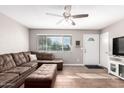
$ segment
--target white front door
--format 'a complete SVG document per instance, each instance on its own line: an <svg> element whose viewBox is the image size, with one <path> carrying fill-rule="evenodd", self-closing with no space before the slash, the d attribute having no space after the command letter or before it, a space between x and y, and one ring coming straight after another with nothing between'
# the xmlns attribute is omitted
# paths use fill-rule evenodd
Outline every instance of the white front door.
<svg viewBox="0 0 124 93"><path fill-rule="evenodd" d="M83 64L86 65L99 65L99 34L84 34L83 37Z"/></svg>
<svg viewBox="0 0 124 93"><path fill-rule="evenodd" d="M108 56L109 50L109 32L104 32L106 33L102 33L100 36L100 65L107 68L108 66L108 62L109 54Z"/></svg>

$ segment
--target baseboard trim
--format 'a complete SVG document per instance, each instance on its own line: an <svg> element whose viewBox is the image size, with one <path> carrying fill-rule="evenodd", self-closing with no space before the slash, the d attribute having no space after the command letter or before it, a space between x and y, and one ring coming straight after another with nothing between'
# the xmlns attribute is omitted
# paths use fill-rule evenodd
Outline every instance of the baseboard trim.
<svg viewBox="0 0 124 93"><path fill-rule="evenodd" d="M84 66L84 64L63 64L63 66Z"/></svg>

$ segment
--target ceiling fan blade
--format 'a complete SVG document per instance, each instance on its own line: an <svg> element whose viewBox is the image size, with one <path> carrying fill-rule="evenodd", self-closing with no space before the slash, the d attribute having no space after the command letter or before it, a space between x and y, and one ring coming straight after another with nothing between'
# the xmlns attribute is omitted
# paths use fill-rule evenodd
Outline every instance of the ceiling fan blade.
<svg viewBox="0 0 124 93"><path fill-rule="evenodd" d="M55 24L60 24L63 20L64 22L64 18L60 20Z"/></svg>
<svg viewBox="0 0 124 93"><path fill-rule="evenodd" d="M71 5L65 5L64 10L66 11L64 12L70 13L71 9Z"/></svg>
<svg viewBox="0 0 124 93"><path fill-rule="evenodd" d="M61 17L62 17L64 16L52 13L46 13L46 15L56 16Z"/></svg>
<svg viewBox="0 0 124 93"><path fill-rule="evenodd" d="M69 20L71 20L71 24L74 26L77 24L71 19Z"/></svg>
<svg viewBox="0 0 124 93"><path fill-rule="evenodd" d="M88 17L88 14L79 14L77 15L73 15L70 17L75 18L81 18Z"/></svg>

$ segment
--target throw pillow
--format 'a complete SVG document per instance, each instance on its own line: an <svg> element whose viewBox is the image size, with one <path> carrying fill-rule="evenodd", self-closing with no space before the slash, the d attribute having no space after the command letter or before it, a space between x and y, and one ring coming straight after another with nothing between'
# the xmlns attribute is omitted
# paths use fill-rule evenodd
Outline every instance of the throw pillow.
<svg viewBox="0 0 124 93"><path fill-rule="evenodd" d="M30 54L29 57L30 57L30 61L36 61L37 59L36 55L34 54Z"/></svg>

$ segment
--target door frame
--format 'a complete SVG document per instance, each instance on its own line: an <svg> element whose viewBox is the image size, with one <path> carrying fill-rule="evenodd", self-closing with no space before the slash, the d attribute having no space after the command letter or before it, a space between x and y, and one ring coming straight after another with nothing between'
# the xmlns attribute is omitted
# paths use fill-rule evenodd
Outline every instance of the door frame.
<svg viewBox="0 0 124 93"><path fill-rule="evenodd" d="M108 35L108 42L107 40L108 44L108 49L106 53L108 54L108 56L107 60L109 61L109 41L110 43L109 38L109 32L105 32L104 32L100 34L100 66L107 68L108 68L108 64L107 62L107 66L105 66L102 64L101 63L101 42L102 44L101 40L101 36L102 34L106 34L107 33Z"/></svg>

